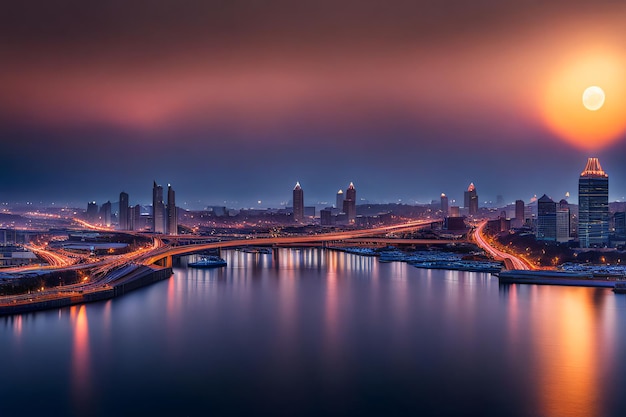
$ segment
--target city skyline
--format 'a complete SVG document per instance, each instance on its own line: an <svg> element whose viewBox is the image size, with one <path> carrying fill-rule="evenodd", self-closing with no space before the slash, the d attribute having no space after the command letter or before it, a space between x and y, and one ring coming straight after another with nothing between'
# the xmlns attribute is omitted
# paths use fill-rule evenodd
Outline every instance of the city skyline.
<svg viewBox="0 0 626 417"><path fill-rule="evenodd" d="M422 2L397 2L391 6L367 0L356 7L347 1L288 4L269 2L264 9L240 3L189 2L184 8L165 0L147 11L136 2L85 5L69 11L45 5L34 9L15 3L7 7L0 30L6 41L0 48L4 63L0 71L0 136L6 161L0 168L0 201L104 201L119 193L118 183L131 195L141 196L145 181L164 176L177 185L178 198L193 206L235 202L244 207L264 199L273 207L286 200L283 191L297 180L305 184L311 201L334 201L331 189L355 180L362 196L371 201L430 202L443 192L458 201L463 187L474 181L485 201L503 194L508 201L546 194L556 198L568 192L575 198L577 186L570 173L578 170L579 161L591 156L600 157L612 176L611 201L626 197L626 169L619 159L626 151L623 116L625 84L619 74L626 72L624 19L626 6L609 2L551 2L547 4L504 4L483 0L470 5L454 1L439 5ZM590 85L601 85L607 93L604 107L594 113L583 108L582 91ZM570 81L566 87L554 80Z"/></svg>
<svg viewBox="0 0 626 417"><path fill-rule="evenodd" d="M626 2L613 0L472 0L227 0L8 1L0 14L0 320L0 354L4 359L0 416L25 415L313 415L446 415L607 417L624 415L626 397L619 391L626 381L624 308L626 285Z"/></svg>
<svg viewBox="0 0 626 417"><path fill-rule="evenodd" d="M232 208L263 208L292 207L293 198L285 192L276 199L251 199L247 201L202 199L195 201L184 200L179 206L191 210L201 210L213 206L224 206ZM466 200L469 188L475 191L476 187L472 181L468 188L460 191L444 192L436 196L426 197L422 200L386 199L371 199L366 196L357 198L356 204L383 204L396 203L412 205L428 205L445 195L451 205L468 208ZM0 204L33 204L39 206L53 206L82 207L85 203L85 199L67 202L51 200L8 200L2 201L0 198ZM578 198L577 188L556 195L543 192L521 198L526 204L537 200L540 195L546 195L557 201L564 199L571 204ZM500 193L483 199L477 198L478 207L501 207L513 205L520 197L503 196L503 204L498 204L498 198L502 197ZM339 189L340 193L331 195L325 198L307 197L305 202L310 205L329 207L336 206L337 196L343 194L343 190ZM145 187L132 197L133 205L150 206L154 204L156 182L154 181L152 203L146 196ZM99 205L107 201L119 202L123 193L128 200L129 193L122 192L118 201L104 193L101 199L86 199L89 203L93 202ZM617 198L611 198L617 194L613 190L614 184L609 190L609 202L625 201L625 197ZM549 182L542 189L551 188ZM508 190L511 195L515 194L515 190ZM169 183L168 189L173 192ZM296 181L298 186L301 181Z"/></svg>

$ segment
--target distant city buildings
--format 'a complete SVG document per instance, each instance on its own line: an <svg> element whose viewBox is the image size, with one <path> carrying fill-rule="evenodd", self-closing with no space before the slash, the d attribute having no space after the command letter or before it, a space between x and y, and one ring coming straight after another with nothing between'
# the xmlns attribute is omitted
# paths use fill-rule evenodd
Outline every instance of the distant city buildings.
<svg viewBox="0 0 626 417"><path fill-rule="evenodd" d="M170 235L178 235L178 224L177 211L175 199L175 192L169 183L168 186L167 209L167 233Z"/></svg>
<svg viewBox="0 0 626 417"><path fill-rule="evenodd" d="M98 206L95 201L88 203L86 213L87 221L93 224L97 223L98 217Z"/></svg>
<svg viewBox="0 0 626 417"><path fill-rule="evenodd" d="M476 189L474 184L471 182L467 190L464 194L464 207L468 209L469 215L476 215L478 212L478 198Z"/></svg>
<svg viewBox="0 0 626 417"><path fill-rule="evenodd" d="M449 202L448 198L445 193L442 193L440 198L441 204L440 208L442 213L443 217L447 217L448 216L449 206Z"/></svg>
<svg viewBox="0 0 626 417"><path fill-rule="evenodd" d="M616 240L622 241L626 240L626 212L616 212L614 216L614 224L615 234Z"/></svg>
<svg viewBox="0 0 626 417"><path fill-rule="evenodd" d="M110 227L112 222L112 205L110 201L108 201L102 205L100 211L100 216L101 224L107 227Z"/></svg>
<svg viewBox="0 0 626 417"><path fill-rule="evenodd" d="M545 194L538 200L538 208L537 235L537 240L550 241L556 241L557 229L557 214L556 203Z"/></svg>
<svg viewBox="0 0 626 417"><path fill-rule="evenodd" d="M344 193L341 189L337 192L336 199L336 203L335 208L341 211L343 208L343 201L344 203L345 197Z"/></svg>
<svg viewBox="0 0 626 417"><path fill-rule="evenodd" d="M525 205L523 200L516 200L515 203L515 218L514 227L522 227L525 223Z"/></svg>
<svg viewBox="0 0 626 417"><path fill-rule="evenodd" d="M346 213L349 223L354 223L356 218L356 190L354 185L352 181L346 191L346 197L343 203L343 212Z"/></svg>
<svg viewBox="0 0 626 417"><path fill-rule="evenodd" d="M163 187L159 185L154 180L153 187L152 212L152 231L155 233L160 233L165 234L166 230L166 224L165 205L163 199Z"/></svg>
<svg viewBox="0 0 626 417"><path fill-rule="evenodd" d="M561 199L557 207L556 216L556 241L562 243L568 242L570 240L571 228L571 215L568 202L564 199Z"/></svg>
<svg viewBox="0 0 626 417"><path fill-rule="evenodd" d="M609 214L608 199L609 181L608 176L603 170L599 162L598 158L589 158L584 171L580 174L579 181L579 202L578 225L578 234L581 248L600 247L608 246L609 241Z"/></svg>
<svg viewBox="0 0 626 417"><path fill-rule="evenodd" d="M129 195L125 192L121 192L119 198L119 214L118 221L120 230L131 230L129 217L130 213L129 200Z"/></svg>
<svg viewBox="0 0 626 417"><path fill-rule="evenodd" d="M304 200L303 191L299 182L297 182L293 190L293 214L294 222L298 223L302 223L304 220Z"/></svg>
<svg viewBox="0 0 626 417"><path fill-rule="evenodd" d="M335 216L332 215L332 210L328 209L324 209L320 210L320 222L321 226L331 226L335 224Z"/></svg>

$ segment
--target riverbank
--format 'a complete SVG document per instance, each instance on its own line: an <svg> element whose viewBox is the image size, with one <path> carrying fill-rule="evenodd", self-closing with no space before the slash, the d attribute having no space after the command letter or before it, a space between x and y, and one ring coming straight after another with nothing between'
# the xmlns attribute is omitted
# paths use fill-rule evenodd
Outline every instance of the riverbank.
<svg viewBox="0 0 626 417"><path fill-rule="evenodd" d="M168 279L173 273L171 268L159 268L142 266L122 276L102 287L87 291L81 290L66 293L62 292L45 296L32 294L32 298L25 297L19 298L9 298L0 301L0 316L18 314L50 309L66 307L74 305L101 301L117 297L139 288L143 287L162 280Z"/></svg>
<svg viewBox="0 0 626 417"><path fill-rule="evenodd" d="M596 278L589 274L576 272L564 271L556 271L538 270L534 271L518 270L509 270L493 274L498 277L500 283L505 284L526 284L549 285L574 286L593 287L610 288L614 288L616 284L624 281L613 278Z"/></svg>

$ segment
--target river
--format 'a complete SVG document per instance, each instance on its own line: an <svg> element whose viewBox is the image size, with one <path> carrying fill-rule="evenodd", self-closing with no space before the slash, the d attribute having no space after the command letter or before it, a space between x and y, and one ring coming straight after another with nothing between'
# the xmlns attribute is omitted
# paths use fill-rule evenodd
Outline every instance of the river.
<svg viewBox="0 0 626 417"><path fill-rule="evenodd" d="M185 267L190 258L183 258L171 278L113 300L57 310L0 318L0 416L36 415L135 416L303 415L552 416L618 417L626 413L626 298L607 289L527 285L501 285L490 274L418 269L403 263L379 263L377 259L322 249L280 249L272 255L223 251L228 267L204 271Z"/></svg>

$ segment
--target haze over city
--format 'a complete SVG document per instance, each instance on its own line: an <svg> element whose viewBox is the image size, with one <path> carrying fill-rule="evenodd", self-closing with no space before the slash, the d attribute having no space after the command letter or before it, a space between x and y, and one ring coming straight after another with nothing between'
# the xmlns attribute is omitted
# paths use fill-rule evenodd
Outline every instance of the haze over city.
<svg viewBox="0 0 626 417"><path fill-rule="evenodd" d="M362 198L375 202L429 202L443 192L458 201L470 182L474 182L484 202L502 194L506 202L547 194L558 200L568 193L577 198L577 178L589 156L598 156L611 177L610 200L622 200L626 194L626 168L620 159L626 152L624 107L625 86L626 5L613 1L436 2L414 1L385 2L344 0L308 2L273 1L268 3L193 1L154 1L147 7L140 1L80 2L13 2L5 6L0 21L0 58L0 135L4 157L0 172L0 202L37 201L84 205L87 200L112 201L124 189L135 203L149 203L152 180L175 185L181 206L197 209L210 204L278 206L288 201L295 181L302 183L308 205L332 200L337 190L354 181ZM584 111L579 98L588 85L601 85L606 93L606 105L597 112Z"/></svg>

